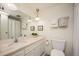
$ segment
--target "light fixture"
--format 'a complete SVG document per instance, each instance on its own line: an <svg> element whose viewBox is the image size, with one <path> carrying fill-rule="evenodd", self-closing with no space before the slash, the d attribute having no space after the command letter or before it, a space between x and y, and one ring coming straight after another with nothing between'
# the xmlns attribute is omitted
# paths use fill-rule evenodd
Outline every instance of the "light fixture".
<svg viewBox="0 0 79 59"><path fill-rule="evenodd" d="M29 22L31 22L30 18L28 21Z"/></svg>
<svg viewBox="0 0 79 59"><path fill-rule="evenodd" d="M36 15L35 20L38 20L36 21L40 20L38 13L39 15L39 10L40 9L36 8Z"/></svg>
<svg viewBox="0 0 79 59"><path fill-rule="evenodd" d="M11 3L7 3L3 4L6 9L13 10L18 10L18 9L15 4Z"/></svg>
<svg viewBox="0 0 79 59"><path fill-rule="evenodd" d="M0 10L4 10L4 6L0 5Z"/></svg>
<svg viewBox="0 0 79 59"><path fill-rule="evenodd" d="M29 19L26 21L31 22L31 17L29 15Z"/></svg>

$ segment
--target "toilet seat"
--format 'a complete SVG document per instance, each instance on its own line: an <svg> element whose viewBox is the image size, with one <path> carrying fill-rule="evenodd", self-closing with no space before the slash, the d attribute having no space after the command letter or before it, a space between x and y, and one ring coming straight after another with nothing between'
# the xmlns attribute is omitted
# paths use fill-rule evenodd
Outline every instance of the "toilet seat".
<svg viewBox="0 0 79 59"><path fill-rule="evenodd" d="M60 50L54 49L51 51L51 56L65 56L64 52Z"/></svg>

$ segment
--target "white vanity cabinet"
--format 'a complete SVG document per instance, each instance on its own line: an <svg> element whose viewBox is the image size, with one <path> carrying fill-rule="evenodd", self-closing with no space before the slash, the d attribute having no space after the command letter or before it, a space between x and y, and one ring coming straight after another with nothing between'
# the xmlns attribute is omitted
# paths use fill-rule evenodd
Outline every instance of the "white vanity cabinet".
<svg viewBox="0 0 79 59"><path fill-rule="evenodd" d="M44 39L40 39L39 41L34 42L31 44L23 48L16 52L11 55L14 56L38 56L42 55L45 51L45 47L44 49L45 45L45 40Z"/></svg>
<svg viewBox="0 0 79 59"><path fill-rule="evenodd" d="M43 54L45 50L44 49L45 45L44 47L45 44L43 40L42 40L40 41L39 41L33 44L28 48L25 49L25 55L28 56L39 56Z"/></svg>

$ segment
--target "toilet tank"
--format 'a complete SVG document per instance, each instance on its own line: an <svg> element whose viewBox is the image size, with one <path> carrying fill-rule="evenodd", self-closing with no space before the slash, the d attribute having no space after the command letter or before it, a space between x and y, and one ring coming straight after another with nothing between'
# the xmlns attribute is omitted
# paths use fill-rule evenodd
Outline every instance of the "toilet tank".
<svg viewBox="0 0 79 59"><path fill-rule="evenodd" d="M53 49L56 49L64 51L65 45L65 40L52 40L52 43Z"/></svg>

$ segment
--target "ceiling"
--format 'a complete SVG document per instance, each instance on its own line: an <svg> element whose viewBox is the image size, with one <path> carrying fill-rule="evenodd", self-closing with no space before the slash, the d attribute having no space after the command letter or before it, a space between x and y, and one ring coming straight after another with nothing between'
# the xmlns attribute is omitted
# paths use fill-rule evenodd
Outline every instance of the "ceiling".
<svg viewBox="0 0 79 59"><path fill-rule="evenodd" d="M57 7L57 6L70 5L66 3L15 3L16 7L23 12L29 15L34 16L35 16L36 8L39 8L40 11L39 12L40 14L39 15L43 13L45 12L43 11L46 11L51 8Z"/></svg>
<svg viewBox="0 0 79 59"><path fill-rule="evenodd" d="M33 10L37 8L40 8L38 9L43 10L47 8L55 5L56 4L48 3L19 3L14 5L19 6L21 6L25 8L29 8L29 9Z"/></svg>
<svg viewBox="0 0 79 59"><path fill-rule="evenodd" d="M18 9L27 14L33 16L35 16L36 8L39 8L40 12L39 10L39 13L42 13L46 10L52 7L54 7L58 4L52 3L54 4L50 3L17 3L14 5L16 5Z"/></svg>
<svg viewBox="0 0 79 59"><path fill-rule="evenodd" d="M15 4L4 4L5 7L7 12L8 11L9 13L13 15L21 14L22 15L22 17L25 17L25 15L28 15L33 17L35 17L36 14L36 8L39 8L39 16L42 15L44 12L47 12L47 10L49 10L50 8L53 8L57 6L63 6L63 3L62 4L61 3L57 3L57 4L56 3L15 3ZM8 9L11 9L12 11L8 11ZM68 4L64 3L64 5L68 5ZM15 11L17 11L15 12ZM9 7L9 8L8 7ZM7 8L8 8L8 9Z"/></svg>
<svg viewBox="0 0 79 59"><path fill-rule="evenodd" d="M13 4L9 3L4 3L0 4L1 5L5 7L5 11L9 13L9 14L14 16L19 15L21 15L22 18L26 17L27 15L30 16L35 17L36 13L36 8L39 8L39 12L40 14L39 15L49 8L52 7L56 6L54 5L56 4L48 3L17 3Z"/></svg>

